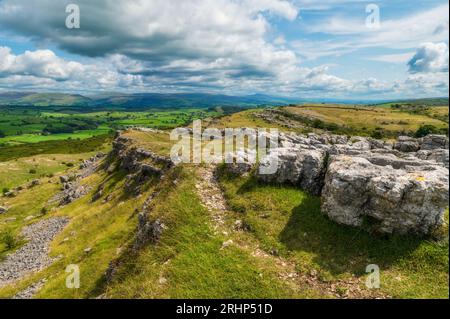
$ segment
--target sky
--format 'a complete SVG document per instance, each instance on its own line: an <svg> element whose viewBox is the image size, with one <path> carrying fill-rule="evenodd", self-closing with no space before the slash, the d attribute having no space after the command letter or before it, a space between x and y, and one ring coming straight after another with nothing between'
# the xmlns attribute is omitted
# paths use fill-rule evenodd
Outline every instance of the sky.
<svg viewBox="0 0 450 319"><path fill-rule="evenodd" d="M165 93L198 92L240 95L260 93L305 98L389 99L394 98L448 97L449 32L448 1L434 0L386 0L374 1L352 0L99 0L0 0L0 91L49 91L94 94L104 92L160 92ZM65 10L70 3L79 7L79 28L68 28L66 21L73 22L74 12Z"/></svg>

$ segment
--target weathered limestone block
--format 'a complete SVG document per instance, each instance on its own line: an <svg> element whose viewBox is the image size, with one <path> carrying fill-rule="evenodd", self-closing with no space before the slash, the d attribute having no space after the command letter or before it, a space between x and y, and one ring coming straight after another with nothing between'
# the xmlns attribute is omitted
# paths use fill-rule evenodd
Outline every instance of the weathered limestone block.
<svg viewBox="0 0 450 319"><path fill-rule="evenodd" d="M271 183L288 183L296 185L312 194L320 195L323 184L323 177L326 166L326 161L327 153L322 150L316 150L284 148L280 148L271 152L267 158L261 161L260 166L256 172L258 179ZM274 174L267 174L261 173L260 167L269 167L272 160L276 162L278 167ZM277 156L277 159L272 158Z"/></svg>
<svg viewBox="0 0 450 319"><path fill-rule="evenodd" d="M448 179L448 170L441 166L436 165L422 166L413 166L391 163L387 165L377 165L364 158L341 155L332 158L325 179L325 185L322 192L322 211L328 215L331 219L339 223L358 227L363 226L365 221L370 220L372 229L382 233L405 233L428 234L443 224L443 213L448 205L449 194ZM403 167L395 170L394 166Z"/></svg>
<svg viewBox="0 0 450 319"><path fill-rule="evenodd" d="M448 150L449 148L449 140L447 136L443 135L437 135L431 134L433 135L428 135L422 138L421 148L419 149L424 150L446 149Z"/></svg>
<svg viewBox="0 0 450 319"><path fill-rule="evenodd" d="M399 136L397 142L394 144L393 148L402 152L416 152L420 149L420 145L418 140L417 139L406 136Z"/></svg>

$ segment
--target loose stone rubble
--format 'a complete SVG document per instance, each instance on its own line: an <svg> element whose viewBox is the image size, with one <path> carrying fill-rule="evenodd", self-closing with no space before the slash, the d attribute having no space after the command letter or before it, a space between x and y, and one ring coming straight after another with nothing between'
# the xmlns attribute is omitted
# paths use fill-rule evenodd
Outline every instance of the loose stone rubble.
<svg viewBox="0 0 450 319"><path fill-rule="evenodd" d="M54 237L67 225L69 219L65 217L53 217L55 218L46 219L28 226L23 229L22 234L27 243L19 249L8 255L4 261L0 263L0 288L34 272L44 269L52 263L53 259L48 256L49 246Z"/></svg>
<svg viewBox="0 0 450 319"><path fill-rule="evenodd" d="M271 151L267 158L261 161L259 168L270 165L270 160L277 156L278 170L273 175L261 174L257 168L256 175L260 181L281 184L286 183L295 185L313 194L322 196L322 211L338 223L359 227L369 224L372 231L384 233L412 233L424 235L430 234L442 225L444 212L448 205L449 159L448 140L447 136L433 135L418 139L407 137L400 137L394 144L370 138L310 134L306 136L293 134L280 134L280 147Z"/></svg>

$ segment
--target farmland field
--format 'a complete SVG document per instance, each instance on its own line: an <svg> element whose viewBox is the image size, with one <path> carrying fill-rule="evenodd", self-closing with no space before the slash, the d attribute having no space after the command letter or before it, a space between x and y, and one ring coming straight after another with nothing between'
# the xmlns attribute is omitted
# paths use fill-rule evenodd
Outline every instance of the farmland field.
<svg viewBox="0 0 450 319"><path fill-rule="evenodd" d="M96 112L86 113L79 112L75 113L64 110L60 111L48 110L0 108L0 145L14 145L24 143L33 143L56 140L79 139L85 139L100 135L106 134L112 130L133 126L147 127L161 129L167 129L185 125L191 122L195 118L204 118L219 115L221 111L196 109L170 110L154 110L133 112L129 111Z"/></svg>

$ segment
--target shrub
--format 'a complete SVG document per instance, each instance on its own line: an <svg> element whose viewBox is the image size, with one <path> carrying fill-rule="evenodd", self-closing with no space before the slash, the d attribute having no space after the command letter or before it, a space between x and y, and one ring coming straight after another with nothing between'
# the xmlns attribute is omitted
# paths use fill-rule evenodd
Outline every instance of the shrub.
<svg viewBox="0 0 450 319"><path fill-rule="evenodd" d="M18 245L18 242L14 236L10 231L6 231L2 236L1 239L7 250L10 250L14 248Z"/></svg>
<svg viewBox="0 0 450 319"><path fill-rule="evenodd" d="M37 173L36 169L30 169L29 172L31 174L36 174Z"/></svg>
<svg viewBox="0 0 450 319"><path fill-rule="evenodd" d="M384 138L385 135L383 129L379 128L376 128L373 132L372 130L371 137L376 139L380 139Z"/></svg>
<svg viewBox="0 0 450 319"><path fill-rule="evenodd" d="M11 190L9 188L5 187L4 189L3 187L2 193L5 194L9 192Z"/></svg>
<svg viewBox="0 0 450 319"><path fill-rule="evenodd" d="M414 137L418 138L426 136L430 134L435 134L439 133L439 129L436 127L432 125L421 125L418 130L414 133Z"/></svg>

